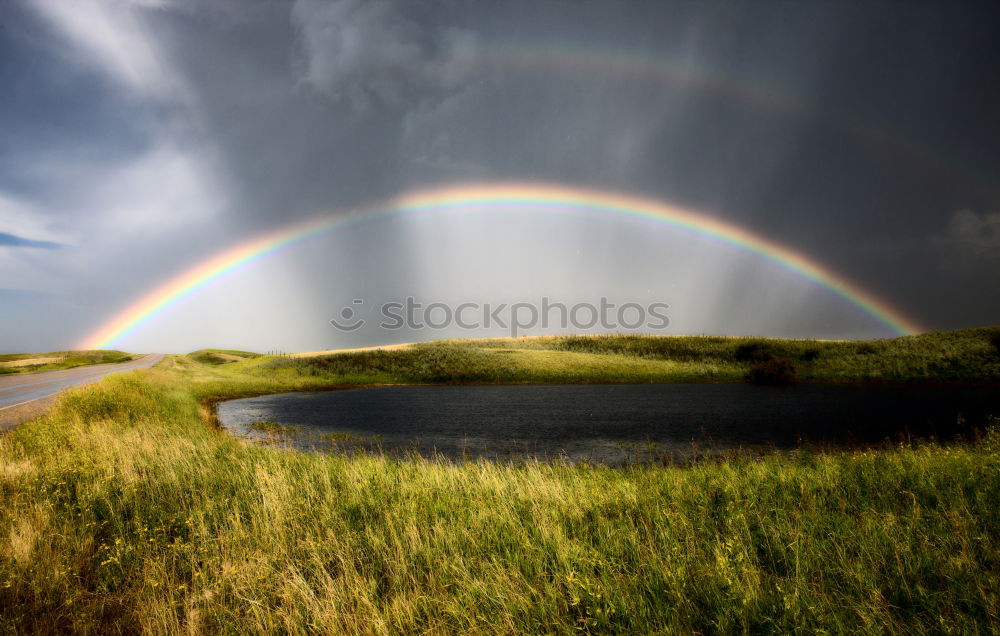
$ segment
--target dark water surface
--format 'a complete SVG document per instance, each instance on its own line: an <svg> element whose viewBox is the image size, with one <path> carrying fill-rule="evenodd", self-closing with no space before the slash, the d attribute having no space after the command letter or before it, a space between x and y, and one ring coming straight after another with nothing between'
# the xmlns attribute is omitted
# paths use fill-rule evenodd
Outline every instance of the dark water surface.
<svg viewBox="0 0 1000 636"><path fill-rule="evenodd" d="M608 384L576 385L397 386L314 393L288 393L228 401L218 404L219 421L232 433L249 438L279 440L298 448L383 450L393 455L416 451L424 455L497 459L550 458L616 464L671 458L680 459L695 453L742 448L793 448L802 444L864 446L916 437L948 440L986 426L989 415L1000 415L1000 387L808 385L780 388L733 384Z"/></svg>

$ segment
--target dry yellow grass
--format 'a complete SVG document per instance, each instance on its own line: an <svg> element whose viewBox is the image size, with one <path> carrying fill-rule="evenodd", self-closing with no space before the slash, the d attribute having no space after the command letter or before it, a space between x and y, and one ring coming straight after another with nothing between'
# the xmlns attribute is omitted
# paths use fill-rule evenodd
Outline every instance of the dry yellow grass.
<svg viewBox="0 0 1000 636"><path fill-rule="evenodd" d="M0 362L0 365L12 368L22 367L34 365L38 365L61 361L64 357L38 357L23 359L7 362Z"/></svg>
<svg viewBox="0 0 1000 636"><path fill-rule="evenodd" d="M291 357L313 357L346 353L353 353L380 350L394 350L410 348L418 343L400 343L396 344L365 347L323 350L321 351L303 352L290 354Z"/></svg>

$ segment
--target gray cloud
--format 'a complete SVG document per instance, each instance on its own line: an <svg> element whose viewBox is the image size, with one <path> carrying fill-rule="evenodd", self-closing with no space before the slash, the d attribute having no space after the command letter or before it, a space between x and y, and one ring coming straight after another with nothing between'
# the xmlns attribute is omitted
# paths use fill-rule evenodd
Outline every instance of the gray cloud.
<svg viewBox="0 0 1000 636"><path fill-rule="evenodd" d="M175 3L165 0L79 0L70 4L56 0L33 0L32 7L67 39L77 45L72 49L67 49L67 63L88 65L145 97L170 101L189 98L189 90L184 80L174 69L159 48L156 39L148 36L146 23L148 11L165 9ZM82 50L86 55L82 58L78 55Z"/></svg>
<svg viewBox="0 0 1000 636"><path fill-rule="evenodd" d="M337 99L348 99L355 107L364 108L374 99L384 103L400 104L412 97L411 91L429 86L436 87L456 81L460 73L461 58L475 48L475 39L469 32L451 28L432 28L419 24L404 13L402 4L389 0L296 0L291 12L292 22L300 36L304 59L302 77L308 84Z"/></svg>

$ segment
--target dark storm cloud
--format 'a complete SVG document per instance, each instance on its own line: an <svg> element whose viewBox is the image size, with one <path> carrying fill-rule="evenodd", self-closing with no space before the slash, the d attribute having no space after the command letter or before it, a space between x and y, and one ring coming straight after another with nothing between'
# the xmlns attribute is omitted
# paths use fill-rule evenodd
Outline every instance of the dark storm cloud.
<svg viewBox="0 0 1000 636"><path fill-rule="evenodd" d="M1000 213L981 214L968 210L962 210L953 214L946 234L942 239L939 246L944 252L945 263L950 266L958 265L964 268L973 268L977 266L1000 267Z"/></svg>
<svg viewBox="0 0 1000 636"><path fill-rule="evenodd" d="M55 242L40 240L35 240L21 237L8 233L0 232L0 247L12 247L29 248L46 249L50 250L63 248L65 245Z"/></svg>
<svg viewBox="0 0 1000 636"><path fill-rule="evenodd" d="M899 12L889 5L866 8L836 4L670 5L639 3L627 10L597 3L496 3L469 8L451 4L299 0L284 25L275 20L252 29L226 30L184 23L174 30L176 52L236 163L274 178L287 201L289 188L301 187L308 198L318 179L364 196L393 191L411 178L464 178L468 173L596 182L678 198L765 223L770 219L851 234L851 216L875 234L897 235L898 208L907 207L908 231L939 232L953 208L997 204L983 164L983 134L995 141L997 130L990 113L998 98L976 85L976 100L956 100L988 69L967 69L959 52L981 49L993 35L988 22L958 10ZM584 66L572 72L463 66L462 61L498 50L548 48L600 51L652 61L677 60L732 76L762 92L801 102L795 113L689 86L650 82ZM888 24L905 30L894 47ZM276 157L260 157L260 150L278 143Z"/></svg>
<svg viewBox="0 0 1000 636"><path fill-rule="evenodd" d="M0 105L5 141L0 148L0 212L9 199L19 233L93 246L65 264L102 303L117 307L146 286L222 245L321 211L352 209L412 188L473 180L554 181L646 195L702 209L801 250L876 291L936 328L997 322L1000 297L985 292L999 283L993 235L995 210L1000 210L1000 120L1000 56L994 55L1000 8L984 3L434 1L362 0L223 0L202 4L155 0L35 1L14 4L0 33L0 73L7 92ZM419 247L401 235L375 269L390 280L393 271L408 270ZM34 261L4 263L9 275L54 285ZM94 283L113 271L127 279L114 286Z"/></svg>

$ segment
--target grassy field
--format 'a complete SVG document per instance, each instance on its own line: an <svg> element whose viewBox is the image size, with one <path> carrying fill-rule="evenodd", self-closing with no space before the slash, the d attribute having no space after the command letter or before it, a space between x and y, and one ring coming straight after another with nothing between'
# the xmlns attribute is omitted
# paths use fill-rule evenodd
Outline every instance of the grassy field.
<svg viewBox="0 0 1000 636"><path fill-rule="evenodd" d="M442 344L392 351L296 360L214 350L167 358L153 370L113 377L65 395L51 413L0 438L0 628L15 633L67 631L86 633L788 633L987 633L1000 626L1000 435L992 430L974 444L920 444L859 452L799 452L702 462L686 467L635 466L625 469L544 463L500 464L300 453L244 443L212 427L206 401L223 397L375 381L580 381L653 379L738 380L759 362L798 355L800 376L827 379L995 380L993 329L923 337L922 345L896 340L872 343L877 353L849 350L862 344L765 342L783 349L761 352L759 342L700 339L570 338ZM886 358L847 374L841 356Z"/></svg>
<svg viewBox="0 0 1000 636"><path fill-rule="evenodd" d="M119 351L110 351L98 350L96 351L65 351L45 353L23 354L8 354L0 355L0 375L31 373L60 370L90 365L126 362L139 357Z"/></svg>

